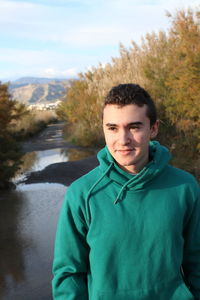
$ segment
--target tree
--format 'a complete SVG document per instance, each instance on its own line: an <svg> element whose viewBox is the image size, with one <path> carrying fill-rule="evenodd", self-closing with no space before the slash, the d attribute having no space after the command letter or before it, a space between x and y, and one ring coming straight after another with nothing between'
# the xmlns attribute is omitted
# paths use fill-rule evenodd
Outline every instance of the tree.
<svg viewBox="0 0 200 300"><path fill-rule="evenodd" d="M195 12L189 9L188 11L178 11L172 22L173 25L169 33L169 38L170 44L174 46L171 49L171 54L168 60L170 68L170 72L166 83L170 90L169 96L166 102L166 111L168 116L172 123L176 125L184 134L186 139L188 139L190 145L191 143L191 136L198 141L200 137L200 121L199 117L200 113L200 57L200 29L199 25L200 17L200 11ZM200 143L196 146L200 149Z"/></svg>
<svg viewBox="0 0 200 300"><path fill-rule="evenodd" d="M73 142L77 142L83 146L88 146L94 144L96 145L101 140L102 132L100 124L101 124L101 110L99 107L100 104L97 103L97 98L96 94L88 89L88 85L86 81L82 80L74 80L71 85L67 92L66 99L58 108L57 113L62 119L66 121L68 128L67 133L69 138L71 138Z"/></svg>
<svg viewBox="0 0 200 300"><path fill-rule="evenodd" d="M10 185L9 181L14 175L19 168L21 161L22 153L19 145L13 136L11 132L11 127L13 121L20 117L20 110L17 106L17 102L13 101L8 91L8 86L5 84L0 84L0 189L9 187Z"/></svg>

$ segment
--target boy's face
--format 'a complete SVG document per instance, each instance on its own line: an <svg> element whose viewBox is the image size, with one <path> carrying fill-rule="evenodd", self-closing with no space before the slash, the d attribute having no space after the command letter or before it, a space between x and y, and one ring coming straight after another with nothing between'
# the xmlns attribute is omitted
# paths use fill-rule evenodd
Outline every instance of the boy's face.
<svg viewBox="0 0 200 300"><path fill-rule="evenodd" d="M148 163L149 159L149 143L150 139L155 137L158 132L158 120L154 125L150 127L150 120L146 114L147 106L145 105L142 107L132 104L121 107L117 105L113 104L109 104L105 106L103 114L103 127L105 139L108 148L111 154L120 167L126 171L130 173L137 173Z"/></svg>

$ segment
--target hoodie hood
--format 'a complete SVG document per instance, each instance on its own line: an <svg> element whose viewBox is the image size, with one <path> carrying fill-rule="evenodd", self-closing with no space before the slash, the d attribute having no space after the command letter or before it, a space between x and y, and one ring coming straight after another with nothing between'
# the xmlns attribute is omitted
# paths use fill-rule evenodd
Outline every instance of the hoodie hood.
<svg viewBox="0 0 200 300"><path fill-rule="evenodd" d="M117 164L110 153L106 145L98 154L97 157L100 164L100 168L102 172L102 176L99 178L98 182L95 183L93 187L97 185L106 175L109 179L121 185L121 189L115 201L116 204L118 202L122 194L125 189L135 190L139 190L144 188L150 181L160 174L167 165L170 159L171 159L171 155L169 151L166 147L160 145L160 143L156 141L151 141L149 144L151 161L137 174L133 175L128 173L122 170Z"/></svg>

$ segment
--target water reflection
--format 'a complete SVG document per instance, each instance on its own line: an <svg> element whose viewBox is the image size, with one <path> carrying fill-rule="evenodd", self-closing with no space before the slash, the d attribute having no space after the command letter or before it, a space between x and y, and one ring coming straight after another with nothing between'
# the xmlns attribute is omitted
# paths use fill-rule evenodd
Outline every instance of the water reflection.
<svg viewBox="0 0 200 300"><path fill-rule="evenodd" d="M66 156L67 156L69 161L74 161L84 159L95 154L96 152L96 150L95 149L85 148L71 148L67 149L63 149L63 152L64 150Z"/></svg>
<svg viewBox="0 0 200 300"><path fill-rule="evenodd" d="M26 153L22 158L22 163L20 168L17 172L14 179L12 180L16 181L21 179L24 178L24 174L25 174L30 171L38 159L37 154L37 152L29 152L31 153Z"/></svg>
<svg viewBox="0 0 200 300"><path fill-rule="evenodd" d="M51 281L52 277L51 272L55 234L57 221L58 216L61 204L63 200L66 187L59 184L33 184L31 185L19 185L16 191L4 193L0 195L1 206L0 215L0 255L1 259L0 266L0 299L11 300L36 300L44 300L51 299Z"/></svg>
<svg viewBox="0 0 200 300"><path fill-rule="evenodd" d="M23 194L19 191L13 191L9 192L5 192L1 193L0 198L1 205L0 216L0 258L1 256L0 265L0 295L2 300L5 290L15 283L20 284L20 282L24 281L25 277L24 249L31 245L31 243L26 241L23 237L19 229L21 220L20 216L23 209L24 203L24 199Z"/></svg>

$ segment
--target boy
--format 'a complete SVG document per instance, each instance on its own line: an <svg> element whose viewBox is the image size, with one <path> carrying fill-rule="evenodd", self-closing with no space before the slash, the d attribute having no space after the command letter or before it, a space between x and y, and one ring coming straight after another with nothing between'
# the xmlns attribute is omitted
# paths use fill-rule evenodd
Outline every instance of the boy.
<svg viewBox="0 0 200 300"><path fill-rule="evenodd" d="M103 112L103 127L106 145L98 154L99 166L73 183L68 189L59 220L55 248L53 290L54 299L79 300L153 300L185 300L200 299L200 204L199 187L193 176L168 164L171 156L167 149L151 139L155 138L158 132L158 123L155 105L149 94L137 84L122 84L112 88L106 97Z"/></svg>

